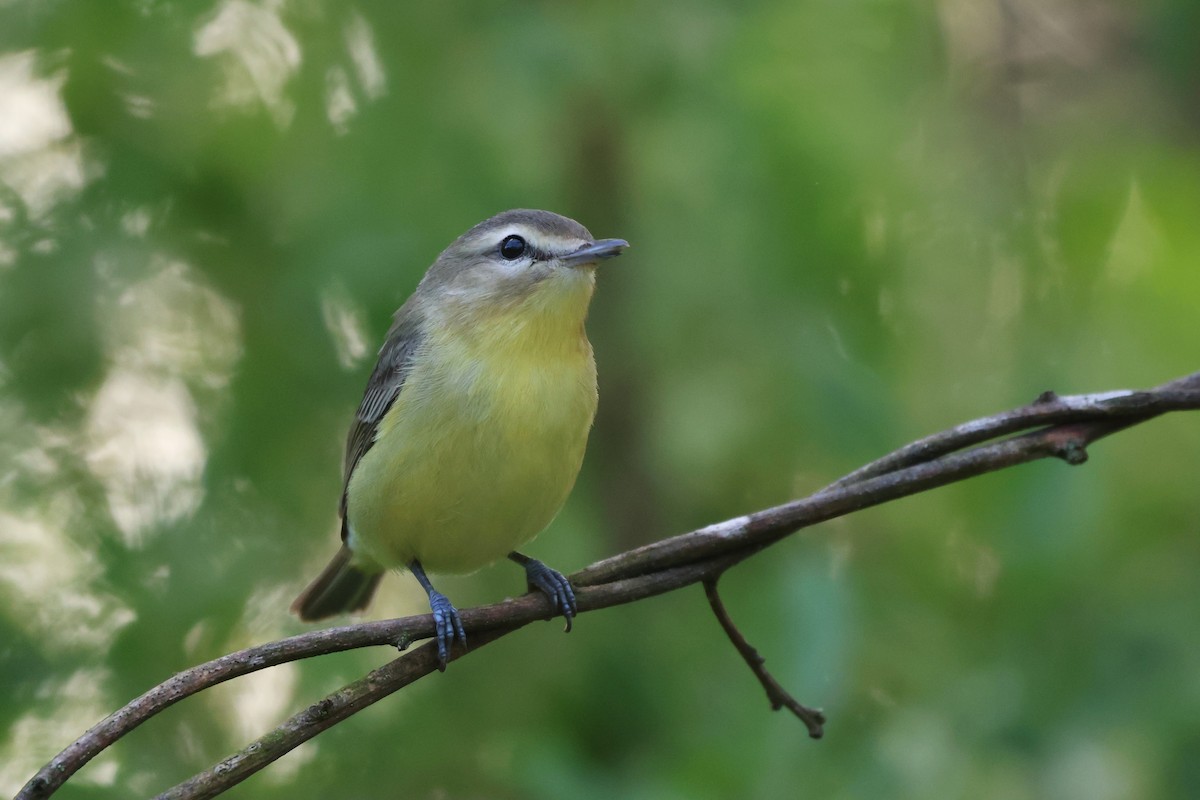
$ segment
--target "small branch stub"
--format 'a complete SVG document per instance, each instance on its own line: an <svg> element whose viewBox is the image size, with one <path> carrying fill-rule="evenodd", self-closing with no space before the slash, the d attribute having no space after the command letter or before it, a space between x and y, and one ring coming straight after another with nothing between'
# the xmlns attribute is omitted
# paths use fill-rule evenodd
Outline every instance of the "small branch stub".
<svg viewBox="0 0 1200 800"><path fill-rule="evenodd" d="M1088 454L1085 446L1080 442L1076 440L1070 440L1064 443L1059 453L1060 458L1070 465L1075 466L1085 463L1088 459Z"/></svg>

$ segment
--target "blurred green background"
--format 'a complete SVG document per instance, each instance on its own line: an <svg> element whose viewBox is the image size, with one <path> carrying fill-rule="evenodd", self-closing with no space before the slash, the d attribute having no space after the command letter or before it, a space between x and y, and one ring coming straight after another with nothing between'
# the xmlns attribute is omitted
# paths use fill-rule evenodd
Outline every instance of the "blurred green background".
<svg viewBox="0 0 1200 800"><path fill-rule="evenodd" d="M334 550L342 441L388 319L440 249L473 223L509 207L548 207L634 247L603 270L589 328L600 366L601 408L579 485L558 521L529 551L566 571L635 545L805 494L915 437L1029 401L1045 388L1067 393L1147 386L1196 370L1200 252L1200 6L1192 0L927 0L610 3L336 3L323 0L10 0L0 7L0 792L13 792L45 761L106 713L183 667L303 629L286 606ZM727 605L783 683L831 717L825 741L809 741L800 722L775 713L711 617L699 588L583 617L568 638L558 622L532 626L353 718L236 788L230 797L603 798L1170 798L1200 796L1200 491L1200 417L1176 414L1098 444L1085 468L1040 462L828 523L742 565L722 582ZM281 667L195 697L142 727L79 773L58 796L111 799L149 794L181 781L392 654L377 649ZM503 565L438 584L463 608L521 591L520 571ZM410 578L388 578L372 617L425 612L424 594Z"/></svg>

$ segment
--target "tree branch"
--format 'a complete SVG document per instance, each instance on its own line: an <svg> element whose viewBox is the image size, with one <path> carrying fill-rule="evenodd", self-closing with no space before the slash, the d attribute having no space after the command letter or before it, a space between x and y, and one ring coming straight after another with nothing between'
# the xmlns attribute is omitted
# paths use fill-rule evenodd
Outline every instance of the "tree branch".
<svg viewBox="0 0 1200 800"><path fill-rule="evenodd" d="M193 800L213 797L253 774L327 728L439 668L436 642L430 642L411 653L400 657L319 701L246 747L183 783L157 796L156 800ZM656 573L645 578L580 589L576 596L578 613L631 602L669 591L719 573L733 564L735 559L725 558ZM461 614L464 627L472 631L468 651L456 643L449 660L454 661L538 618L547 618L548 603L543 596L526 595L520 599L470 610ZM471 621L478 616L484 617L481 633L476 633ZM530 608L527 612L514 614L512 609L519 603Z"/></svg>
<svg viewBox="0 0 1200 800"><path fill-rule="evenodd" d="M1086 447L1098 439L1167 412L1200 408L1200 371L1144 392L1123 391L1065 397L1046 392L1030 405L961 425L910 444L857 470L811 496L666 539L602 560L570 577L578 589L579 613L634 601L703 581L714 583L726 569L796 531L839 516L970 477L1052 456L1076 465L1087 459ZM42 768L17 795L18 800L48 797L89 760L138 725L181 699L226 680L284 662L367 646L405 647L411 642L433 636L432 616L428 614L316 631L240 651L179 673L101 721ZM166 797L211 797L249 776L309 738L433 670L436 662L427 645L390 662L312 706L220 764L162 795ZM550 603L540 595L527 596L460 612L471 637L471 651L534 620L551 616ZM772 701L789 696L776 684L778 695L764 682ZM989 444L981 444L1000 436L1011 436ZM461 647L451 657L462 657Z"/></svg>

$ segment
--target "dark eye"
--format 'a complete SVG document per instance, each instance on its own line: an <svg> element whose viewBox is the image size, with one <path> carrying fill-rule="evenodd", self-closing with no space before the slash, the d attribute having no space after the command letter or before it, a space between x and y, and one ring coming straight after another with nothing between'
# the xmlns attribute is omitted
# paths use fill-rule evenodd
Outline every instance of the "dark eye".
<svg viewBox="0 0 1200 800"><path fill-rule="evenodd" d="M519 258L526 250L527 246L526 242L522 237L515 235L510 235L501 242L499 252L503 259L512 260Z"/></svg>

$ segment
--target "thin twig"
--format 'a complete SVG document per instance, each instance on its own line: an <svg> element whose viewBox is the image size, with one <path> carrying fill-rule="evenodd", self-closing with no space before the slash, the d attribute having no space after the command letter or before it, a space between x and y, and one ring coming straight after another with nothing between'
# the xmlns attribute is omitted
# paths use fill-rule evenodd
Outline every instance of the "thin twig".
<svg viewBox="0 0 1200 800"><path fill-rule="evenodd" d="M196 800L214 797L268 765L312 737L440 667L436 642L430 642L416 650L393 660L310 706L264 736L210 768L157 796L154 800ZM486 631L474 635L474 646L482 646L516 629L521 625L510 628ZM451 661L466 655L457 645Z"/></svg>
<svg viewBox="0 0 1200 800"><path fill-rule="evenodd" d="M818 739L823 736L826 719L821 711L801 704L777 681L765 667L765 660L745 638L731 618L723 604L718 591L719 575L703 582L707 599L714 614L732 643L763 687L773 710L785 707L805 723L811 738Z"/></svg>

